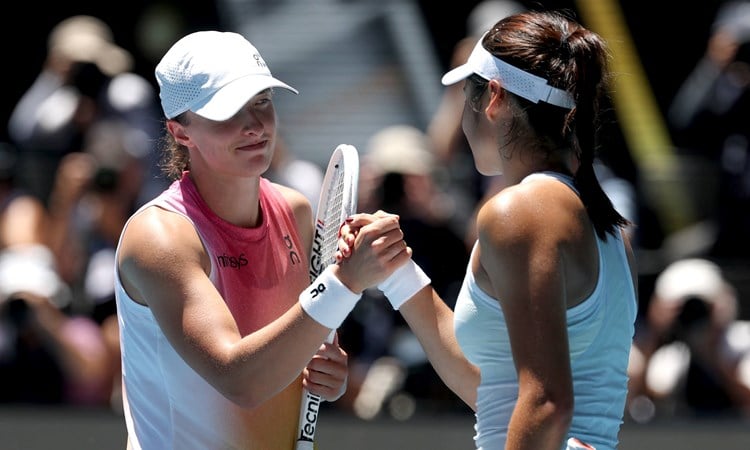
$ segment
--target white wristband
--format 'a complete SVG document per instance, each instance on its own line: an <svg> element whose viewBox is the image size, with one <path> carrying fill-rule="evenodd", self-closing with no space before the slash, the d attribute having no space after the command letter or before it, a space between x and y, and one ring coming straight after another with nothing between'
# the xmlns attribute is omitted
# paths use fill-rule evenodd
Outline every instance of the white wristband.
<svg viewBox="0 0 750 450"><path fill-rule="evenodd" d="M431 280L415 262L411 259L406 264L400 267L387 279L377 286L388 299L394 310L398 310L402 305L424 287L430 284Z"/></svg>
<svg viewBox="0 0 750 450"><path fill-rule="evenodd" d="M301 306L314 320L328 328L335 329L341 325L358 301L361 295L351 291L336 277L332 271L333 266L329 266L316 278L308 288L299 295L299 301Z"/></svg>

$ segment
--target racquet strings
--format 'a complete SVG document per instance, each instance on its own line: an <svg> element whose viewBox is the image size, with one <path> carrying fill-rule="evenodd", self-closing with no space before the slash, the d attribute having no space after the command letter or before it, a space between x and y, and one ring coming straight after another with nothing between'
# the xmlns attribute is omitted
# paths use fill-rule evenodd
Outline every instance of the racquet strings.
<svg viewBox="0 0 750 450"><path fill-rule="evenodd" d="M329 188L328 196L328 200L325 206L324 220L324 236L321 253L324 258L324 263L322 268L324 268L335 260L335 253L338 247L338 234L341 223L345 219L343 209L345 185L344 168L343 163L338 163L335 167L334 179Z"/></svg>

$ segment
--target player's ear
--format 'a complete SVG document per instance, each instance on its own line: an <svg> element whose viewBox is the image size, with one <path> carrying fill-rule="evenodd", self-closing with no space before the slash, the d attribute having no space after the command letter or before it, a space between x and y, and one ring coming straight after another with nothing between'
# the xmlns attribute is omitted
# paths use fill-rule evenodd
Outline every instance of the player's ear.
<svg viewBox="0 0 750 450"><path fill-rule="evenodd" d="M168 131L174 138L177 143L181 145L187 146L190 140L190 139L186 131L186 127L176 120L166 120L166 126Z"/></svg>
<svg viewBox="0 0 750 450"><path fill-rule="evenodd" d="M507 94L500 81L496 79L489 80L488 87L487 87L489 95L488 94L489 99L487 105L484 109L484 112L490 121L496 121L501 111L506 107L505 103L507 100Z"/></svg>

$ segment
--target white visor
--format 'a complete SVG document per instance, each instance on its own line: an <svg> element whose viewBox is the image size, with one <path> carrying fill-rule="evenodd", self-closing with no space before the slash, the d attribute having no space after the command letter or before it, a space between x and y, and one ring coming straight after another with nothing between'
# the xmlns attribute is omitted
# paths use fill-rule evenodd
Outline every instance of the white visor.
<svg viewBox="0 0 750 450"><path fill-rule="evenodd" d="M442 77L441 84L449 86L467 78L474 73L487 80L497 79L501 80L505 89L517 95L535 103L541 101L564 108L571 109L575 106L575 102L569 92L549 85L547 80L527 72L507 63L491 54L483 47L481 38L475 46L466 63L451 70Z"/></svg>

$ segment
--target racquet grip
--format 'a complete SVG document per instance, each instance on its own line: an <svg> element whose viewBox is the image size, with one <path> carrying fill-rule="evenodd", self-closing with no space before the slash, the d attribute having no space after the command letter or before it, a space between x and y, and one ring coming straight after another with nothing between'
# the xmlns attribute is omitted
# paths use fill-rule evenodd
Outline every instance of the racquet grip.
<svg viewBox="0 0 750 450"><path fill-rule="evenodd" d="M377 286L388 299L394 310L398 310L402 305L423 288L431 283L431 280L424 272L411 258L407 263L400 267L388 278Z"/></svg>
<svg viewBox="0 0 750 450"><path fill-rule="evenodd" d="M302 308L317 322L330 329L335 329L340 326L357 303L361 296L348 289L335 275L332 270L334 266L328 266L311 284L308 288L299 295L299 301Z"/></svg>

